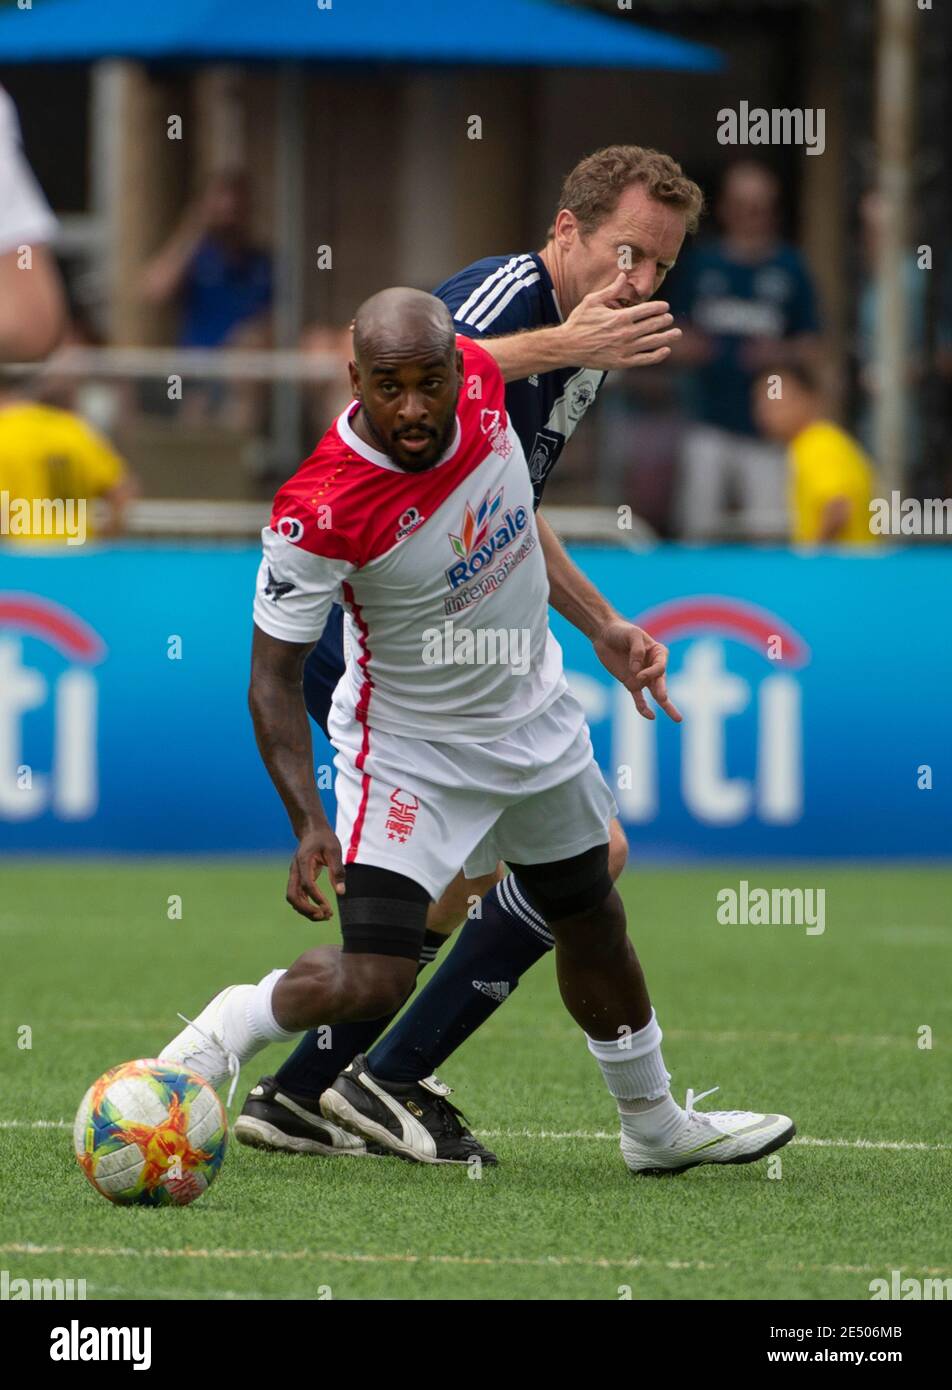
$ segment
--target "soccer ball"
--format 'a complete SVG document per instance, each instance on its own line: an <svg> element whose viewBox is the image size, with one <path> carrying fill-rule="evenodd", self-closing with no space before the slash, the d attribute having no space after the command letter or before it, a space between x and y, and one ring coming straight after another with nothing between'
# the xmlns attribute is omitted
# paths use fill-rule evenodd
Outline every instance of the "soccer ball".
<svg viewBox="0 0 952 1390"><path fill-rule="evenodd" d="M147 1206L186 1205L198 1198L214 1180L223 1162L227 1141L227 1116L216 1091L195 1073L178 1064L136 1059L108 1070L91 1086L83 1098L74 1123L74 1150L83 1172L95 1189L114 1204Z"/></svg>

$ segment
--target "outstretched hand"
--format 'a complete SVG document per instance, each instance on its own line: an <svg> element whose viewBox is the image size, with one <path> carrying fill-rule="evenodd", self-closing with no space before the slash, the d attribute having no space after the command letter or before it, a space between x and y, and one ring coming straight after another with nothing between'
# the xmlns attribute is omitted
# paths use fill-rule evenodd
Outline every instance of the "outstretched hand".
<svg viewBox="0 0 952 1390"><path fill-rule="evenodd" d="M668 648L635 624L619 618L605 625L593 643L595 652L604 667L631 693L638 713L648 720L654 720L656 715L646 699L645 690L649 691L657 705L676 723L682 722L682 716L668 695L666 680Z"/></svg>

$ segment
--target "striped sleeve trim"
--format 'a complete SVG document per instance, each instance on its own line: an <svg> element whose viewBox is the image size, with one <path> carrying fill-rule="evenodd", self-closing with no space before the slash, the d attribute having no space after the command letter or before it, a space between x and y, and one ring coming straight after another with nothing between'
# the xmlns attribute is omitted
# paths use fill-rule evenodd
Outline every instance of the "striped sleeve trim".
<svg viewBox="0 0 952 1390"><path fill-rule="evenodd" d="M487 276L458 309L454 316L457 322L481 329L485 323L491 322L520 289L538 281L541 277L530 254L524 254L512 258Z"/></svg>

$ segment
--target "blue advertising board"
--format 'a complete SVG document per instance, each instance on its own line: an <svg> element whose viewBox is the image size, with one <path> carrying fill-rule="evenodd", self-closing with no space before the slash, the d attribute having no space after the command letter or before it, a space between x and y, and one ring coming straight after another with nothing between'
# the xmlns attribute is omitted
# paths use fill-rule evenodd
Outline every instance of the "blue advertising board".
<svg viewBox="0 0 952 1390"><path fill-rule="evenodd" d="M597 757L613 787L635 857L944 857L952 853L949 693L952 683L949 605L952 553L938 548L857 554L657 546L638 553L599 547L574 547L573 557L612 602L671 648L670 689L685 722L643 721L579 633L554 616L571 683L587 710ZM287 851L292 843L284 813L257 755L246 703L251 626L249 609L259 551L252 546L137 546L131 544L54 553L0 552L0 850L7 852L207 853ZM315 731L315 760L328 767L332 751Z"/></svg>

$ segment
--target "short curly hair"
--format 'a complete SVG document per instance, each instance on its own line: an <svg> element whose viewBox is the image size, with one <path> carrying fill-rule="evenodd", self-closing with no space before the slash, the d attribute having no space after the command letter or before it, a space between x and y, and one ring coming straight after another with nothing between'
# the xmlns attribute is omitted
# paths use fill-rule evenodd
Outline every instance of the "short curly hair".
<svg viewBox="0 0 952 1390"><path fill-rule="evenodd" d="M627 145L611 145L586 156L568 173L563 182L556 211L569 210L574 214L584 235L590 234L615 210L622 192L632 184L642 184L650 197L683 213L688 233L696 232L704 204L704 196L700 187L684 175L680 165L670 156L651 148ZM555 224L554 218L547 235L554 236Z"/></svg>

